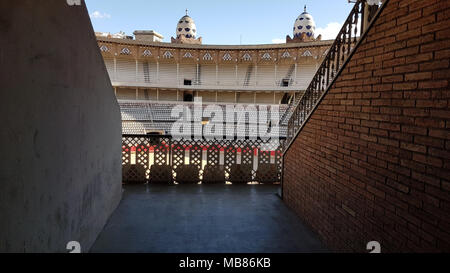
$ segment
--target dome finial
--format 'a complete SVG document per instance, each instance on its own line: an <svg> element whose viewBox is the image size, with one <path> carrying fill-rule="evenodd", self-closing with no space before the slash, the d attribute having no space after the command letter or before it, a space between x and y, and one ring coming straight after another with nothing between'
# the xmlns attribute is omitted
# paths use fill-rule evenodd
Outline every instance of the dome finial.
<svg viewBox="0 0 450 273"><path fill-rule="evenodd" d="M304 8L304 12L308 11L307 10L307 6L305 4Z"/></svg>
<svg viewBox="0 0 450 273"><path fill-rule="evenodd" d="M186 16L188 16L188 9L186 9Z"/></svg>

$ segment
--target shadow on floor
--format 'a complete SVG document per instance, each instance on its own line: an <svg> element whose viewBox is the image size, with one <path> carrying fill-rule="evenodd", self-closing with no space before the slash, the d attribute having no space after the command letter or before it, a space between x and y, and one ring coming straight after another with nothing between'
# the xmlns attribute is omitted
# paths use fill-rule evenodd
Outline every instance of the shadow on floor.
<svg viewBox="0 0 450 273"><path fill-rule="evenodd" d="M288 208L284 204L277 194L280 186L272 185L202 185L154 186L139 185L141 186L125 186L123 199L117 210L113 214L92 248L90 252L138 252L161 253L268 253L305 252L323 252L327 251L316 235L308 229L296 215Z"/></svg>

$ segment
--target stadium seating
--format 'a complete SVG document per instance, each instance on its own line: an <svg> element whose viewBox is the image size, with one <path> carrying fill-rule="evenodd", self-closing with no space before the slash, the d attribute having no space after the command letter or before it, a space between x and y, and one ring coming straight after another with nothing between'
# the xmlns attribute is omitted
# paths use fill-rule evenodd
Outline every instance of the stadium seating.
<svg viewBox="0 0 450 273"><path fill-rule="evenodd" d="M175 103L139 102L128 102L119 102L121 110L122 116L123 134L145 134L150 131L160 130L170 134L173 123L179 119L171 116L172 108L179 104ZM251 107L255 107L254 109L260 110L259 106L250 105L214 104L220 106L224 114L228 105L234 106L236 111L233 129L235 135L249 135L251 124L267 124L267 120L263 120L260 113L245 111ZM280 136L285 136L287 131L287 126L283 123L279 129ZM282 105L278 108L280 109L279 117L282 117L287 108L287 105ZM194 107L194 103L182 103L193 112ZM223 127L224 133L227 127L224 122ZM269 112L267 118L268 120L270 118L270 108L268 108ZM205 109L209 104L203 104L203 109ZM216 123L211 122L210 125L214 125ZM196 126L200 126L199 124L195 124Z"/></svg>
<svg viewBox="0 0 450 273"><path fill-rule="evenodd" d="M297 87L302 90L306 89L312 77L316 71L316 64L302 64L298 66L296 74L293 65L287 64L270 65L261 65L255 66L251 64L221 64L217 66L214 64L202 64L197 66L196 64L179 64L178 69L176 63L167 63L161 62L158 64L153 61L136 61L131 59L121 58L114 59L110 57L105 57L105 64L110 78L113 82L130 83L136 83L140 85L172 87L184 87L184 79L191 80L192 86L205 86L209 87L220 86L237 87L241 88L258 86L265 87L280 87L283 80L289 80L289 86Z"/></svg>

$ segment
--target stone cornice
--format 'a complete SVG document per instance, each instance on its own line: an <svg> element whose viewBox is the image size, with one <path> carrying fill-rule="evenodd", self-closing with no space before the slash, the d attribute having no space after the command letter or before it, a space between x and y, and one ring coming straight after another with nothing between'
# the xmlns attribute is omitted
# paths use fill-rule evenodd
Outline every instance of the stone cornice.
<svg viewBox="0 0 450 273"><path fill-rule="evenodd" d="M304 48L331 46L334 40L315 41L298 43L280 44L271 44L249 45L214 45L200 44L202 45L194 44L177 44L173 43L153 42L139 40L121 39L113 38L97 37L98 42L112 43L124 45L132 45L152 47L169 48L183 49L216 50L256 50L279 49Z"/></svg>

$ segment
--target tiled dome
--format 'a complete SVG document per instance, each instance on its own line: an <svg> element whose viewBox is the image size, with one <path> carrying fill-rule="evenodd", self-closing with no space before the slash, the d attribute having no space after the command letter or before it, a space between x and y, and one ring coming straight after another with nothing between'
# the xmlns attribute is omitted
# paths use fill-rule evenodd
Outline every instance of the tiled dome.
<svg viewBox="0 0 450 273"><path fill-rule="evenodd" d="M177 38L180 38L181 35L183 35L187 38L190 38L195 39L196 37L197 31L195 23L193 19L187 15L186 11L186 15L181 18L178 22L176 32Z"/></svg>
<svg viewBox="0 0 450 273"><path fill-rule="evenodd" d="M316 27L313 17L306 11L306 5L303 13L299 15L295 22L293 32L294 38L299 37L300 37L302 33L307 33L305 34L309 37L314 38L314 35Z"/></svg>

